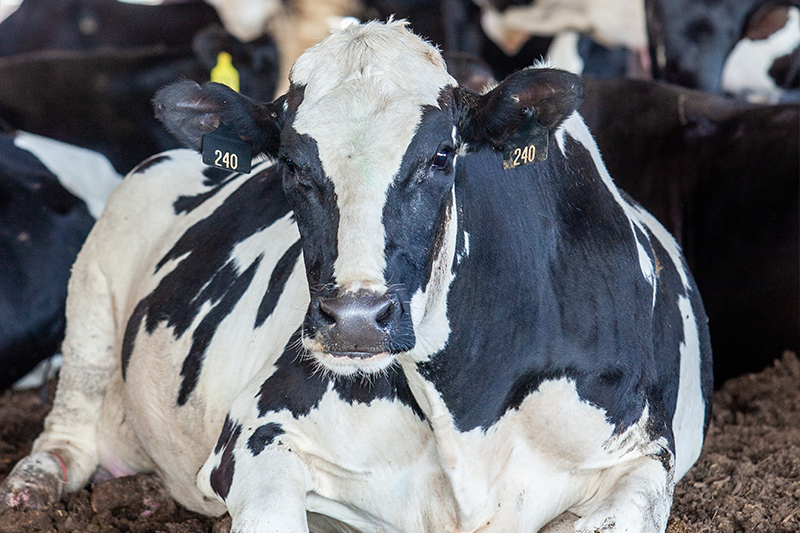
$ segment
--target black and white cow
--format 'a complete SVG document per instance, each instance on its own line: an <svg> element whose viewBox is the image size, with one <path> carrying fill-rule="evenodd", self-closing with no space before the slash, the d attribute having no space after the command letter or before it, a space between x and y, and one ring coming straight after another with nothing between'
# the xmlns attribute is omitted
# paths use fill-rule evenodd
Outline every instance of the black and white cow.
<svg viewBox="0 0 800 533"><path fill-rule="evenodd" d="M645 0L648 37L653 78L709 92L721 92L723 75L726 59L737 44L747 33L749 23L769 10L779 6L800 6L799 0L719 0L698 2L693 0ZM750 68L761 66L751 64Z"/></svg>
<svg viewBox="0 0 800 533"><path fill-rule="evenodd" d="M124 180L85 244L71 278L64 365L54 408L31 454L17 465L2 486L5 505L41 505L83 485L99 465L114 474L158 471L179 503L205 514L231 513L234 532L356 529L360 531L536 531L567 509L579 516L574 531L659 532L666 528L674 485L699 456L710 414L711 358L704 308L675 242L649 214L630 202L613 185L589 131L575 110L582 97L580 78L562 71L532 68L517 73L483 96L456 85L437 50L396 22L374 22L341 30L306 52L294 65L289 93L270 104L259 104L214 84L179 83L162 91L156 99L158 116L191 147L199 148L202 136L223 123L277 163L259 162L251 175L205 168L192 151L172 151L150 159ZM503 170L501 150L532 113L549 134L545 161Z"/></svg>
<svg viewBox="0 0 800 533"><path fill-rule="evenodd" d="M136 47L127 49L65 50L43 50L0 59L0 116L19 129L97 151L107 156L121 173L127 173L145 158L162 151L179 147L176 141L153 116L152 99L158 89L169 83L184 79L207 81L221 51L228 52L239 74L241 92L252 98L272 100L277 80L277 52L274 41L269 36L245 45L228 34L219 26L210 26L196 33L194 38L177 47Z"/></svg>
<svg viewBox="0 0 800 533"><path fill-rule="evenodd" d="M64 334L67 287L71 267L95 220L101 213L107 197L122 178L102 154L32 134L5 128L0 135L0 391L5 390L43 360L57 351Z"/></svg>

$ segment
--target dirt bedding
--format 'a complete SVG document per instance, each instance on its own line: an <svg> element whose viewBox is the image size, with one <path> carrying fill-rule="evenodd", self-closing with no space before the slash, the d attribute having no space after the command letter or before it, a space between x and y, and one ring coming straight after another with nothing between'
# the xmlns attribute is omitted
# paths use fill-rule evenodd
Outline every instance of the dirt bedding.
<svg viewBox="0 0 800 533"><path fill-rule="evenodd" d="M800 362L795 354L787 353L771 367L757 374L750 374L730 380L716 393L712 425L701 458L677 486L668 533L737 533L762 532L777 533L800 532ZM126 533L227 533L230 527L229 517L211 518L192 513L180 507L166 493L156 477L142 475L102 481L74 494L67 495L61 502L46 510L6 510L0 513L0 533ZM41 402L41 391L7 392L0 399L0 479L4 479L17 460L28 452L32 441L40 431L49 405ZM47 389L51 401L54 387L52 382Z"/></svg>

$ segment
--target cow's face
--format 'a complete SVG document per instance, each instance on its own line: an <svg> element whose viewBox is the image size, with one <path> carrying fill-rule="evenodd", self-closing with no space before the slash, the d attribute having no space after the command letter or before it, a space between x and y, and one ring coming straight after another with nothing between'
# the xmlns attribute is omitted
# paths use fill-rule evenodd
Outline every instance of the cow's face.
<svg viewBox="0 0 800 533"><path fill-rule="evenodd" d="M293 67L290 91L275 103L261 106L217 86L178 85L165 89L155 100L159 117L188 144L197 148L202 133L213 129L222 120L259 151L266 152L280 163L286 197L293 208L301 236L311 300L303 327L302 344L321 366L338 374L371 373L385 369L403 354L427 355L443 347L447 332L444 300L451 276L456 237L455 180L457 155L478 144L500 145L517 128L525 108L535 108L539 122L554 130L580 100L580 83L574 75L552 70L524 70L482 97L455 84L437 50L405 29L404 23L372 23L338 32L304 54ZM187 108L194 109L194 128L186 128Z"/></svg>
<svg viewBox="0 0 800 533"><path fill-rule="evenodd" d="M385 34L358 27L358 38L342 32L305 54L293 67L291 88L286 100L286 122L282 130L279 156L284 168L284 189L295 213L302 238L311 298L303 330L303 344L326 368L343 373L380 370L390 364L395 356L413 349L416 343L410 299L424 290L434 263L448 260L442 249L451 211L456 142L452 109L439 102L456 85L437 52L399 26L390 41Z"/></svg>

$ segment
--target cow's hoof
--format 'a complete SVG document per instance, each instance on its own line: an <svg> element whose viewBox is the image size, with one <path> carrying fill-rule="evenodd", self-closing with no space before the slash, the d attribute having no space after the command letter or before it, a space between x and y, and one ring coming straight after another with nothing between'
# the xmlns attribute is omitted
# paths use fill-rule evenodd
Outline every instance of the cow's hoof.
<svg viewBox="0 0 800 533"><path fill-rule="evenodd" d="M63 488L65 484L63 462L56 456L45 451L27 456L21 460L17 464L0 487L0 508L13 507L36 509L48 507L60 499Z"/></svg>

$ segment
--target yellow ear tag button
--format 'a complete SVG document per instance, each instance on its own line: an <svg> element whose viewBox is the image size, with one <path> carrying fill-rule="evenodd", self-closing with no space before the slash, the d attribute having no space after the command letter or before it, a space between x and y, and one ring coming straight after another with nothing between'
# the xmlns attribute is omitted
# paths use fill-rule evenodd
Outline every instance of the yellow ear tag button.
<svg viewBox="0 0 800 533"><path fill-rule="evenodd" d="M211 71L210 76L210 81L225 85L238 92L240 88L239 79L239 74L232 63L232 58L230 54L226 52L219 52L216 65Z"/></svg>

